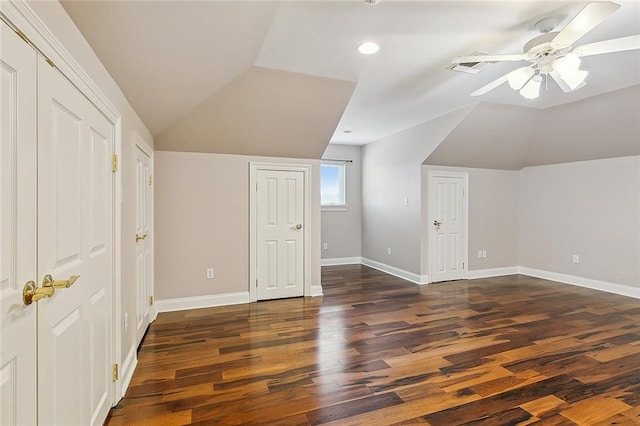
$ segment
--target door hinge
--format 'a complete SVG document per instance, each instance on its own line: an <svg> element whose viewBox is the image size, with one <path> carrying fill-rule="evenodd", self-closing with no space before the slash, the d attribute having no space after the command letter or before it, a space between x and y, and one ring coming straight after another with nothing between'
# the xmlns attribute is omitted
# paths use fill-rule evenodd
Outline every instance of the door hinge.
<svg viewBox="0 0 640 426"><path fill-rule="evenodd" d="M30 40L26 37L26 35L19 30L18 29L14 29L14 32L25 42L30 45L32 44Z"/></svg>
<svg viewBox="0 0 640 426"><path fill-rule="evenodd" d="M118 364L116 363L117 364L113 364L112 369L112 381L115 382L118 380Z"/></svg>
<svg viewBox="0 0 640 426"><path fill-rule="evenodd" d="M255 285L256 283L256 288L258 288L258 279L256 279Z"/></svg>
<svg viewBox="0 0 640 426"><path fill-rule="evenodd" d="M153 296L149 296L149 305L152 306L153 304Z"/></svg>
<svg viewBox="0 0 640 426"><path fill-rule="evenodd" d="M118 155L114 154L113 156L112 154L112 172L117 172L118 168Z"/></svg>
<svg viewBox="0 0 640 426"><path fill-rule="evenodd" d="M150 187L152 185L153 179L152 175L149 175L149 183L148 183Z"/></svg>
<svg viewBox="0 0 640 426"><path fill-rule="evenodd" d="M462 265L462 269L466 268L465 267L465 263L463 261Z"/></svg>

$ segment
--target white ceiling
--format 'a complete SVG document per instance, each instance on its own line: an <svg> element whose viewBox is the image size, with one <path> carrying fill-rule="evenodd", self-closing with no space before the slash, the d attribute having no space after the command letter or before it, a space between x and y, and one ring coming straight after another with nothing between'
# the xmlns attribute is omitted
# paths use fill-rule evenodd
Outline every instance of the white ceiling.
<svg viewBox="0 0 640 426"><path fill-rule="evenodd" d="M520 53L524 44L536 35L535 22L546 17L558 17L560 29L583 8L587 1L443 1L406 1L382 0L374 7L361 0L325 1L74 1L61 2L152 133L157 135L254 66L352 81L358 83L331 140L336 143L365 144L478 101L542 108L552 107L640 83L640 50L583 58L583 68L589 71L586 88L565 95L552 82L536 101L524 99L505 85L479 98L472 98L468 94L520 65L512 63L490 65L475 76L446 70L452 58L480 50L491 53ZM640 34L640 1L618 1L623 6L615 13L576 44ZM356 52L357 45L368 40L375 40L381 47L377 55L363 56Z"/></svg>

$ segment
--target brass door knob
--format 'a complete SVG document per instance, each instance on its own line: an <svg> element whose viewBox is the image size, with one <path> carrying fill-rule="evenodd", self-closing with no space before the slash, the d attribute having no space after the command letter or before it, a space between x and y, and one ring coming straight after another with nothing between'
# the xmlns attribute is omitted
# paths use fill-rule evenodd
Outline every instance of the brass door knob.
<svg viewBox="0 0 640 426"><path fill-rule="evenodd" d="M295 229L300 230L298 229L302 229L302 224L297 224L295 227Z"/></svg>
<svg viewBox="0 0 640 426"><path fill-rule="evenodd" d="M34 302L36 302L41 299L51 297L54 293L55 289L51 286L38 288L34 281L28 281L23 288L23 301L25 305L30 305Z"/></svg>
<svg viewBox="0 0 640 426"><path fill-rule="evenodd" d="M52 287L56 289L63 288L68 288L72 286L79 277L79 275L71 275L68 280L54 280L51 274L48 274L43 277L42 287Z"/></svg>

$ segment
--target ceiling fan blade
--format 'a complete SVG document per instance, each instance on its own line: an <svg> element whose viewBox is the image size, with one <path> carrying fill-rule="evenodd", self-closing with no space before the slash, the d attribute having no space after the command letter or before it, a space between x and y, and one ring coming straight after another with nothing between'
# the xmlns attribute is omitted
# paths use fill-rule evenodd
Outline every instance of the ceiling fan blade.
<svg viewBox="0 0 640 426"><path fill-rule="evenodd" d="M569 84L564 81L558 72L554 70L554 71L548 73L553 79L556 83L563 91L563 92L568 93L581 88L585 86L587 82L581 82L578 86L573 89L569 86Z"/></svg>
<svg viewBox="0 0 640 426"><path fill-rule="evenodd" d="M508 74L506 74L501 77L493 81L479 89L471 93L470 96L479 96L484 94L507 82L508 77Z"/></svg>
<svg viewBox="0 0 640 426"><path fill-rule="evenodd" d="M468 63L483 62L491 62L514 61L518 61L525 60L530 56L526 54L511 54L509 55L476 55L457 57L452 60L452 64Z"/></svg>
<svg viewBox="0 0 640 426"><path fill-rule="evenodd" d="M552 46L557 49L567 48L602 22L618 9L620 5L611 2L603 1L588 3L552 40Z"/></svg>
<svg viewBox="0 0 640 426"><path fill-rule="evenodd" d="M601 41L583 45L577 47L572 51L580 57L609 53L625 51L629 50L640 49L640 35L634 35L620 38Z"/></svg>

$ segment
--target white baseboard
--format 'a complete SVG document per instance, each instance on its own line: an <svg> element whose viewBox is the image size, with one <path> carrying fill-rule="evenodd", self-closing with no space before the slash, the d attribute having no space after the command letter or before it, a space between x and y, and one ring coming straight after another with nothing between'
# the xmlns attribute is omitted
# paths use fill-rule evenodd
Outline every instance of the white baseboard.
<svg viewBox="0 0 640 426"><path fill-rule="evenodd" d="M494 268L475 270L468 270L468 279L474 279L494 277L501 276L517 274L521 273L520 271L520 267L516 266L510 267L504 267Z"/></svg>
<svg viewBox="0 0 640 426"><path fill-rule="evenodd" d="M337 266L341 265L360 264L362 263L362 257L346 257L344 258L335 258L321 259L321 266Z"/></svg>
<svg viewBox="0 0 640 426"><path fill-rule="evenodd" d="M399 277L412 282L416 284L428 284L428 276L423 276L407 271L379 262L366 258L362 258L362 264L392 275Z"/></svg>
<svg viewBox="0 0 640 426"><path fill-rule="evenodd" d="M158 312L167 312L194 309L250 303L249 292L238 292L221 294L204 296L179 298L172 299L158 300L156 303L156 308Z"/></svg>
<svg viewBox="0 0 640 426"><path fill-rule="evenodd" d="M125 395L134 373L136 367L138 363L137 356L137 348L134 344L129 351L124 361L123 361L120 373L121 379L121 396L123 399Z"/></svg>
<svg viewBox="0 0 640 426"><path fill-rule="evenodd" d="M323 290L322 285L312 285L311 288L311 292L310 296L313 297L319 296L323 296Z"/></svg>
<svg viewBox="0 0 640 426"><path fill-rule="evenodd" d="M640 288L585 278L571 275L541 270L525 267L520 267L519 269L521 274L525 275L578 286L592 289L621 295L636 298L640 298Z"/></svg>

